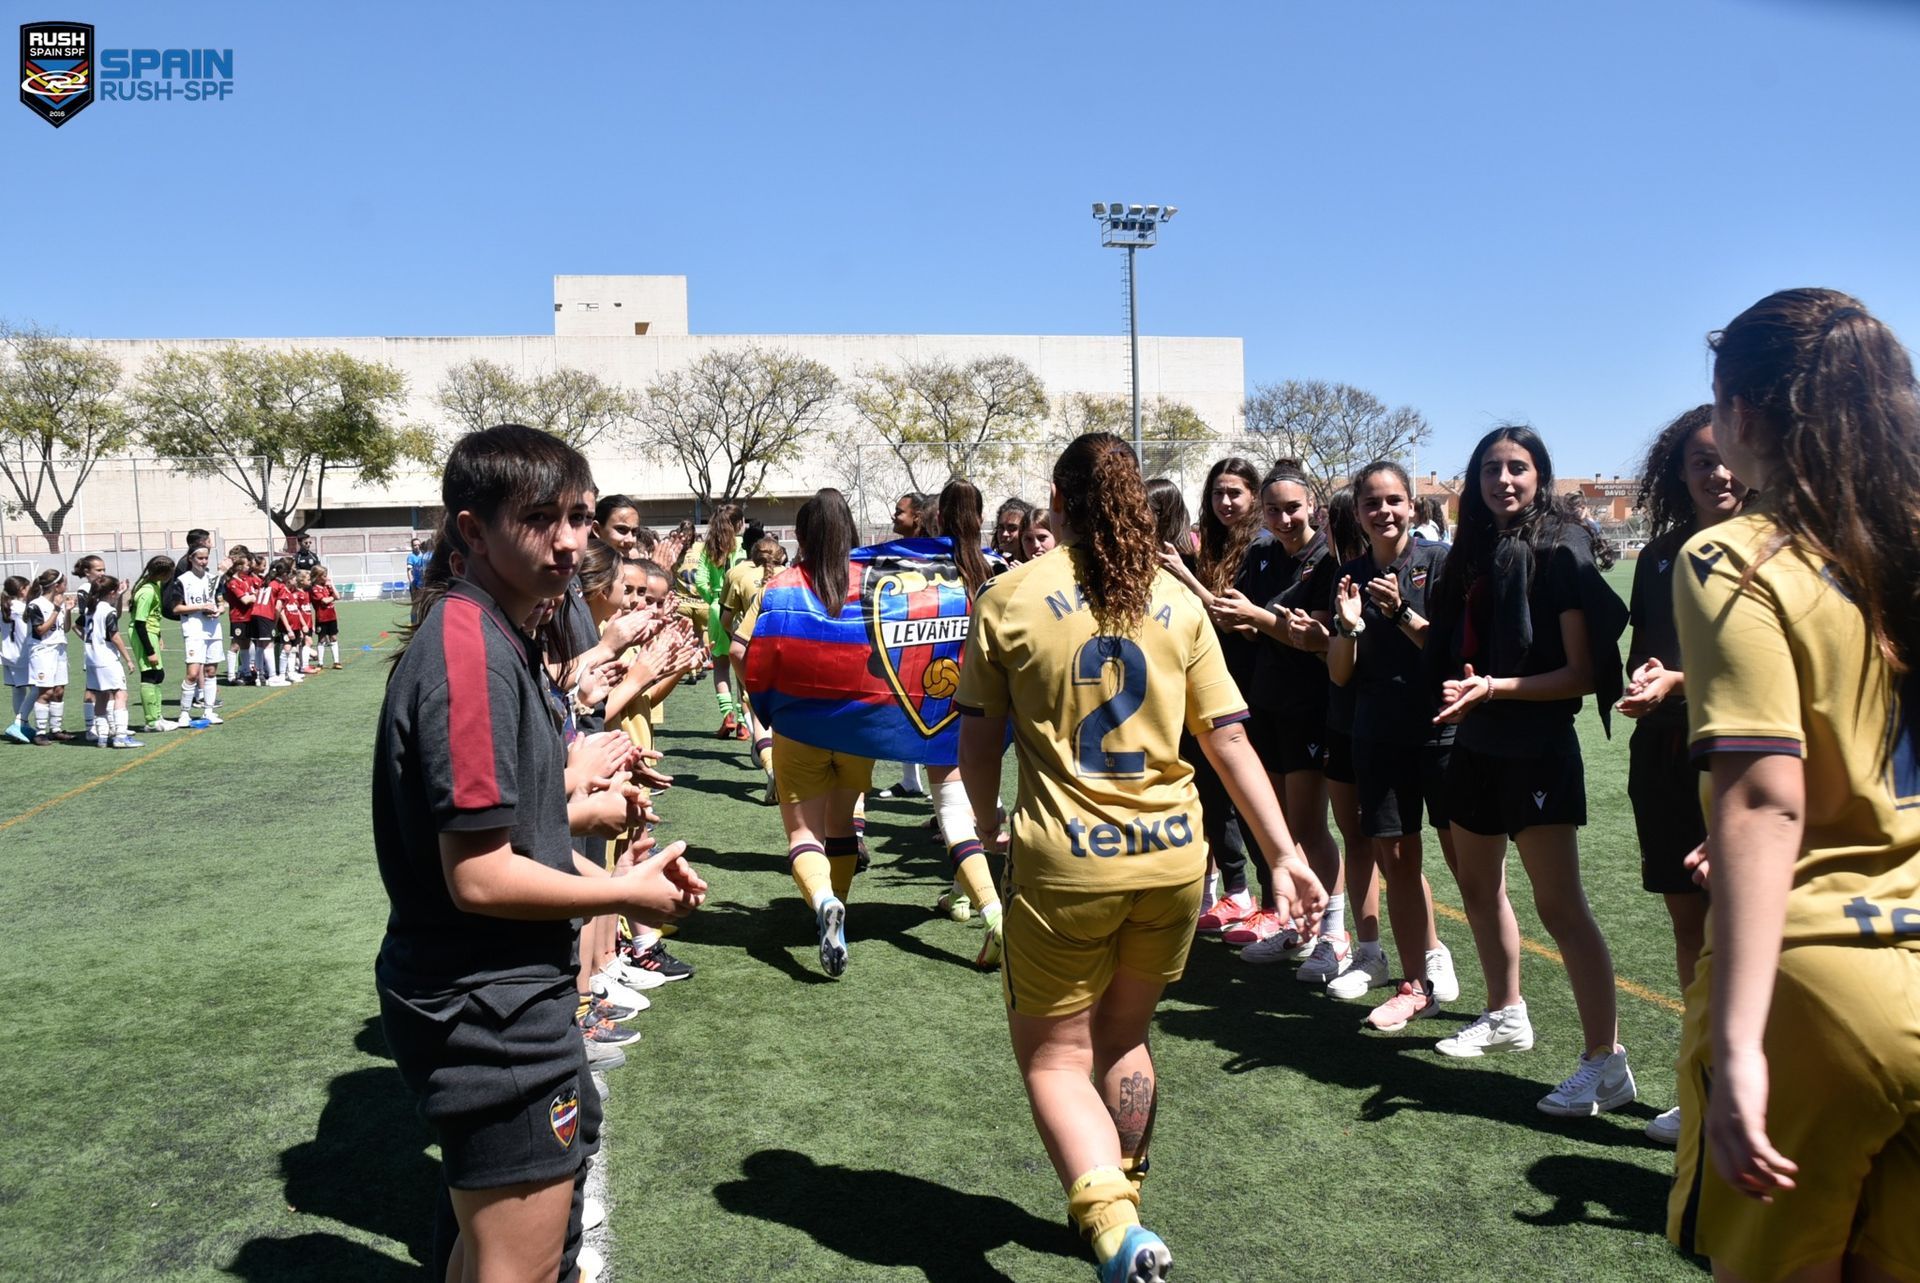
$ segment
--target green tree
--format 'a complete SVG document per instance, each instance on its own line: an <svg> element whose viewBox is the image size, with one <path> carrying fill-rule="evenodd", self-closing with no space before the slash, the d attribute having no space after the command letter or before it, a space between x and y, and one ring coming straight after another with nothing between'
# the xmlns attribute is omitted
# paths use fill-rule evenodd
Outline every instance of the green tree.
<svg viewBox="0 0 1920 1283"><path fill-rule="evenodd" d="M626 440L635 421L639 398L587 371L564 367L530 378L522 378L513 370L483 358L476 358L452 367L436 390L435 403L466 432L513 421L545 430L583 451L597 443L612 444Z"/></svg>
<svg viewBox="0 0 1920 1283"><path fill-rule="evenodd" d="M1420 413L1409 406L1390 408L1372 393L1356 387L1317 380L1288 380L1280 384L1258 385L1245 403L1244 416L1248 433L1263 443L1267 464L1283 459L1295 459L1322 488L1343 482L1368 463L1383 458L1407 461L1413 452L1431 437L1431 427Z"/></svg>
<svg viewBox="0 0 1920 1283"><path fill-rule="evenodd" d="M1158 398L1142 404L1143 475L1148 478L1182 474L1208 452L1217 435L1192 406L1178 400ZM1130 397L1074 393L1061 397L1055 412L1061 446L1086 432L1109 431L1132 442L1132 409Z"/></svg>
<svg viewBox="0 0 1920 1283"><path fill-rule="evenodd" d="M61 552L61 532L80 492L100 458L126 447L131 437L131 420L118 392L123 370L113 358L98 350L38 328L0 325L0 475L7 482L6 509L26 514L46 540L50 551Z"/></svg>
<svg viewBox="0 0 1920 1283"><path fill-rule="evenodd" d="M170 350L153 358L142 372L134 399L146 421L145 438L154 451L177 457L176 466L189 474L219 476L235 486L286 535L295 536L312 523L293 524L293 515L304 508L315 517L324 510L324 484L328 470L351 469L373 483L388 480L404 461L430 462L434 454L431 433L395 421L406 394L406 376L390 365L359 360L339 350L279 351L233 344L206 353ZM314 491L312 503L305 502L309 483Z"/></svg>
<svg viewBox="0 0 1920 1283"><path fill-rule="evenodd" d="M786 351L750 346L711 352L686 367L665 374L647 389L636 410L641 443L667 453L681 468L702 512L717 504L758 495L770 468L797 458L803 438L823 423L839 397L839 380L825 364Z"/></svg>
<svg viewBox="0 0 1920 1283"><path fill-rule="evenodd" d="M952 477L962 477L983 485L993 473L1015 464L1038 434L1050 410L1043 383L1027 364L1010 354L977 358L961 365L941 356L862 371L851 401L857 413L898 458L914 491L937 492Z"/></svg>
<svg viewBox="0 0 1920 1283"><path fill-rule="evenodd" d="M516 374L504 366L483 358L475 358L451 367L436 391L435 402L463 431L475 431L500 424L519 421L525 404L525 387Z"/></svg>

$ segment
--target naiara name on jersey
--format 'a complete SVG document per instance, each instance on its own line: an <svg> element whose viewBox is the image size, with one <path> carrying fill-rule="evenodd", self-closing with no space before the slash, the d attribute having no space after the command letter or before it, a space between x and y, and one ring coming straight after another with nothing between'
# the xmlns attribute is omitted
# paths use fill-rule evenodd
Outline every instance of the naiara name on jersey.
<svg viewBox="0 0 1920 1283"><path fill-rule="evenodd" d="M1071 591L1071 598L1065 589L1049 593L1044 600L1056 621L1080 610L1088 608L1089 603L1081 586L1076 582ZM1158 624L1164 629L1171 629L1173 618L1171 605L1162 601L1151 617L1152 621Z"/></svg>

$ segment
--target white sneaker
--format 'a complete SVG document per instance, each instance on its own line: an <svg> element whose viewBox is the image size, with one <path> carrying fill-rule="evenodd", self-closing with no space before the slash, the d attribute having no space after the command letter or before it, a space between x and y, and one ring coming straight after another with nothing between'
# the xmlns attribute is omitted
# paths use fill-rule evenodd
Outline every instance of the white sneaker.
<svg viewBox="0 0 1920 1283"><path fill-rule="evenodd" d="M203 709L202 714L203 718L211 725L219 725L224 724L224 719L218 716L215 712L210 709Z"/></svg>
<svg viewBox="0 0 1920 1283"><path fill-rule="evenodd" d="M1450 1003L1459 999L1459 985L1450 951L1443 943L1435 949L1426 952L1425 957L1429 993L1440 1003Z"/></svg>
<svg viewBox="0 0 1920 1283"><path fill-rule="evenodd" d="M1681 1112L1678 1105L1659 1114L1646 1125L1645 1134L1658 1143L1672 1147L1678 1145L1682 1130Z"/></svg>
<svg viewBox="0 0 1920 1283"><path fill-rule="evenodd" d="M1635 1100L1637 1091L1624 1048L1617 1048L1611 1052L1592 1056L1582 1056L1574 1073L1537 1103L1540 1111L1554 1116L1584 1118L1618 1108Z"/></svg>
<svg viewBox="0 0 1920 1283"><path fill-rule="evenodd" d="M591 1231L606 1223L607 1213L604 1203L597 1198L584 1197L582 1208L582 1231Z"/></svg>
<svg viewBox="0 0 1920 1283"><path fill-rule="evenodd" d="M595 1283L604 1269L605 1263L599 1252L590 1245L582 1245L576 1254L576 1266L580 1283Z"/></svg>
<svg viewBox="0 0 1920 1283"><path fill-rule="evenodd" d="M1292 928L1284 928L1265 938L1247 945L1239 951L1239 958L1244 962L1266 964L1284 961L1304 962L1312 957L1315 946L1313 941L1306 941Z"/></svg>
<svg viewBox="0 0 1920 1283"><path fill-rule="evenodd" d="M179 728L180 723L162 717L144 730L154 732L172 731Z"/></svg>
<svg viewBox="0 0 1920 1283"><path fill-rule="evenodd" d="M660 974L632 964L623 956L617 956L602 973L611 976L631 991L642 991L657 988L667 983L667 978Z"/></svg>
<svg viewBox="0 0 1920 1283"><path fill-rule="evenodd" d="M624 983L613 974L613 969L610 965L595 973L590 979L590 987L594 995L622 1007L632 1008L636 1011L646 1011L651 1005L650 1000Z"/></svg>
<svg viewBox="0 0 1920 1283"><path fill-rule="evenodd" d="M1473 1058L1496 1053L1531 1050L1534 1044L1534 1036L1526 1011L1525 1002L1510 1007L1486 1011L1454 1035L1437 1042L1436 1050L1445 1055L1462 1058Z"/></svg>
<svg viewBox="0 0 1920 1283"><path fill-rule="evenodd" d="M292 684L287 677L279 676L275 676L268 679L264 684L268 687L286 687Z"/></svg>
<svg viewBox="0 0 1920 1283"><path fill-rule="evenodd" d="M1312 954L1295 972L1295 979L1304 983L1324 985L1348 970L1353 960L1350 939L1346 932L1334 934L1321 934L1315 941Z"/></svg>
<svg viewBox="0 0 1920 1283"><path fill-rule="evenodd" d="M1383 952L1376 948L1370 951L1356 951L1347 969L1327 983L1327 992L1337 999L1350 1000L1364 997L1370 989L1388 985L1388 964Z"/></svg>

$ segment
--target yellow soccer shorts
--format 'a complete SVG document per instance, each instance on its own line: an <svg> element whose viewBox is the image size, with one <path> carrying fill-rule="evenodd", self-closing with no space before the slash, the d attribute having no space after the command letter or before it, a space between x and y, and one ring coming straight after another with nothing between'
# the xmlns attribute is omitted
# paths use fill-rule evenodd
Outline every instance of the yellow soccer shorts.
<svg viewBox="0 0 1920 1283"><path fill-rule="evenodd" d="M780 802L797 805L836 790L847 790L862 794L870 788L875 760L798 743L775 732L772 737L775 784Z"/></svg>
<svg viewBox="0 0 1920 1283"><path fill-rule="evenodd" d="M1719 1178L1706 1147L1704 1123L1713 1079L1708 1004L1711 958L1703 958L1688 998L1677 1077L1683 1124L1668 1212L1668 1238L1683 1249L1706 1255L1755 1283L1780 1279L1809 1265L1855 1253L1896 1277L1920 1282L1920 951L1884 945L1801 945L1783 949L1765 1040L1770 1083L1766 1130L1776 1149L1797 1164L1796 1189L1774 1192L1771 1205L1748 1198Z"/></svg>
<svg viewBox="0 0 1920 1283"><path fill-rule="evenodd" d="M1169 984L1182 976L1192 942L1203 890L1199 878L1180 885L1137 890L1085 893L1016 886L1004 916L1003 993L1009 1009L1020 1014L1052 1018L1076 1014L1097 1002L1118 969L1147 982Z"/></svg>

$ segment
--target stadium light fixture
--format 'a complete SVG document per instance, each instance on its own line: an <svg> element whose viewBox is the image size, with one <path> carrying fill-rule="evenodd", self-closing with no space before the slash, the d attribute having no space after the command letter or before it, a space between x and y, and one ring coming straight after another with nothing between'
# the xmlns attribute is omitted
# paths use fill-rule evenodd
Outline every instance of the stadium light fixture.
<svg viewBox="0 0 1920 1283"><path fill-rule="evenodd" d="M1174 205L1116 203L1093 203L1093 215L1100 224L1102 246L1126 249L1127 320L1130 344L1131 405L1134 449L1144 468L1145 464L1140 392L1136 252L1156 244L1158 227L1178 211Z"/></svg>

